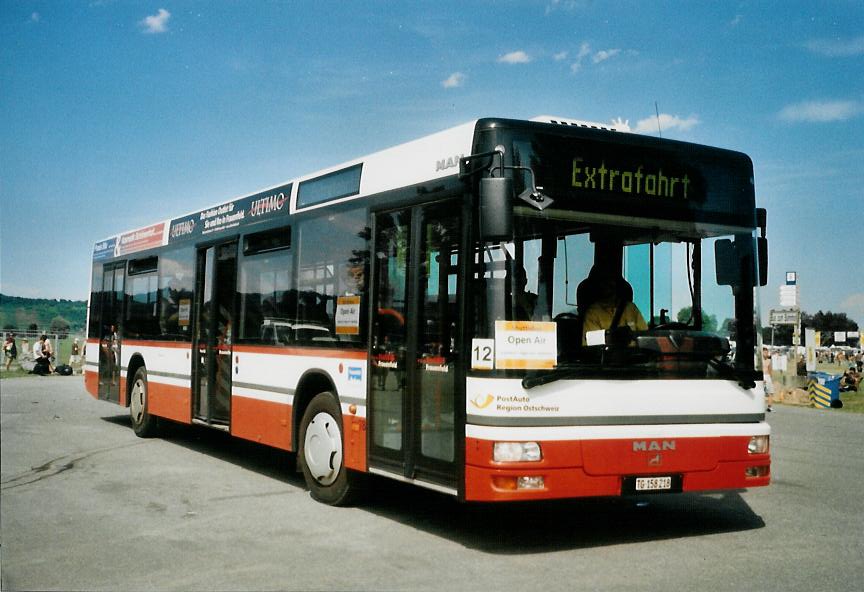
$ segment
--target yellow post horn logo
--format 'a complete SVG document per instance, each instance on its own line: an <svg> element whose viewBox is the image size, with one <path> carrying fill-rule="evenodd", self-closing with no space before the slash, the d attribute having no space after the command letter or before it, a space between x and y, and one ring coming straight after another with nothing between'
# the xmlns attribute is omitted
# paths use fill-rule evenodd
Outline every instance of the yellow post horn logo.
<svg viewBox="0 0 864 592"><path fill-rule="evenodd" d="M487 407L491 404L494 399L494 395L488 394L485 396L478 395L471 400L471 404L479 409L483 409Z"/></svg>

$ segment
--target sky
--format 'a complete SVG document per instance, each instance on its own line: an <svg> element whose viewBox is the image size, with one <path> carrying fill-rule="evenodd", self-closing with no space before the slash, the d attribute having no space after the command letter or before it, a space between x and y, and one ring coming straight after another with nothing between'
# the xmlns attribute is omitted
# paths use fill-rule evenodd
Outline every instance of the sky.
<svg viewBox="0 0 864 592"><path fill-rule="evenodd" d="M4 0L0 5L0 292L11 296L86 299L94 241L226 200L483 116L529 118L541 114L628 125L632 131L656 135L658 114L663 136L747 152L754 161L757 205L768 209L769 284L761 293L763 313L779 306L779 290L787 271L798 271L802 310L845 312L864 328L864 5L858 0L817 1L661 2L564 0L423 2L117 1Z"/></svg>

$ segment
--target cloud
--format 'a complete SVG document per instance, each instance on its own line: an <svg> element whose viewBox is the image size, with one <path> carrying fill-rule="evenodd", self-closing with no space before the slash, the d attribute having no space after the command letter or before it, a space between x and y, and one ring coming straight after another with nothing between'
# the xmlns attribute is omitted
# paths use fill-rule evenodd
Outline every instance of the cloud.
<svg viewBox="0 0 864 592"><path fill-rule="evenodd" d="M160 8L156 14L145 17L139 24L147 34L157 34L167 32L167 24L171 17L171 13L164 8Z"/></svg>
<svg viewBox="0 0 864 592"><path fill-rule="evenodd" d="M455 72L447 78L440 83L445 88L455 88L459 87L463 85L466 78L466 75L460 72Z"/></svg>
<svg viewBox="0 0 864 592"><path fill-rule="evenodd" d="M620 116L610 120L611 126L618 131L625 132L629 132L633 131L630 127L629 120L622 119Z"/></svg>
<svg viewBox="0 0 864 592"><path fill-rule="evenodd" d="M581 71L585 59L590 56L591 62L596 65L606 61L622 53L621 48L614 48L592 52L591 45L587 42L583 42L581 45L575 61L571 65L571 71L575 73ZM630 50L628 54L638 55L637 52Z"/></svg>
<svg viewBox="0 0 864 592"><path fill-rule="evenodd" d="M592 58L592 63L596 64L600 63L618 55L622 51L616 48L616 49L603 50L596 52Z"/></svg>
<svg viewBox="0 0 864 592"><path fill-rule="evenodd" d="M743 20L743 15L739 14L736 14L734 18L731 20L729 24L731 27L735 27L739 25Z"/></svg>
<svg viewBox="0 0 864 592"><path fill-rule="evenodd" d="M682 118L676 115L663 113L659 114L660 129L664 132L674 130L683 131L687 131L700 123L697 117L692 115L686 118ZM658 120L657 116L650 116L646 118L639 120L633 130L636 133L649 133L656 132L658 128Z"/></svg>
<svg viewBox="0 0 864 592"><path fill-rule="evenodd" d="M551 0L545 9L545 14L548 15L558 10L573 11L583 9L586 2L585 0Z"/></svg>
<svg viewBox="0 0 864 592"><path fill-rule="evenodd" d="M582 68L582 62L591 52L590 44L588 42L584 42L580 45L580 49L576 57L576 61L572 63L570 68L573 73L579 72Z"/></svg>
<svg viewBox="0 0 864 592"><path fill-rule="evenodd" d="M568 55L568 51L562 51L553 55L553 59L556 61L561 61L566 59Z"/></svg>
<svg viewBox="0 0 864 592"><path fill-rule="evenodd" d="M796 122L809 122L822 123L848 120L864 112L864 104L858 101L850 100L818 100L814 101L806 101L785 106L779 113L779 119Z"/></svg>
<svg viewBox="0 0 864 592"><path fill-rule="evenodd" d="M864 35L850 39L815 39L808 41L805 45L808 49L818 54L828 57L849 57L853 56L864 55Z"/></svg>
<svg viewBox="0 0 864 592"><path fill-rule="evenodd" d="M36 12L32 12L30 19L31 22L40 22L41 18L41 17L40 13Z"/></svg>
<svg viewBox="0 0 864 592"><path fill-rule="evenodd" d="M517 50L503 55L499 57L497 61L500 63L515 64L520 64L529 63L531 60L527 53L521 50Z"/></svg>

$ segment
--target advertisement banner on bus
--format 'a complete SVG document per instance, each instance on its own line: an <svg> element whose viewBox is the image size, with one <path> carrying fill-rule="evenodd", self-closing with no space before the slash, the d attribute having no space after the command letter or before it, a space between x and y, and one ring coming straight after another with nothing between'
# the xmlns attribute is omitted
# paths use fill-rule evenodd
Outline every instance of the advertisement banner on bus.
<svg viewBox="0 0 864 592"><path fill-rule="evenodd" d="M175 219L171 220L168 239L169 243L196 238L271 219L281 215L288 215L292 185L288 184L273 189L235 200Z"/></svg>
<svg viewBox="0 0 864 592"><path fill-rule="evenodd" d="M111 238L101 241L94 246L93 256L93 260L97 261L110 258L116 255L115 254L117 240L116 236Z"/></svg>
<svg viewBox="0 0 864 592"><path fill-rule="evenodd" d="M161 222L137 230L120 235L116 254L119 256L161 246L163 241L165 222Z"/></svg>

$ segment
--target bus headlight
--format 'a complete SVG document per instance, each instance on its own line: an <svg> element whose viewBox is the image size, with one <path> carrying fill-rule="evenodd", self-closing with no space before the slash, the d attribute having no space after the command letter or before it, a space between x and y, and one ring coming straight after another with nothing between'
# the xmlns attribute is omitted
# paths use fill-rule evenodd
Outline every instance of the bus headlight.
<svg viewBox="0 0 864 592"><path fill-rule="evenodd" d="M769 436L765 435L751 437L748 446L748 453L753 454L763 454L767 452L769 447Z"/></svg>
<svg viewBox="0 0 864 592"><path fill-rule="evenodd" d="M496 462L534 462L542 460L542 455L539 443L535 442L495 442L493 449L493 460Z"/></svg>

